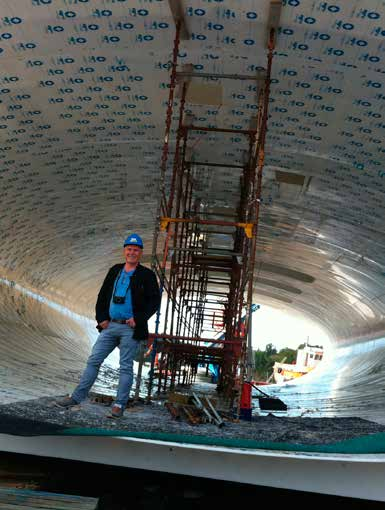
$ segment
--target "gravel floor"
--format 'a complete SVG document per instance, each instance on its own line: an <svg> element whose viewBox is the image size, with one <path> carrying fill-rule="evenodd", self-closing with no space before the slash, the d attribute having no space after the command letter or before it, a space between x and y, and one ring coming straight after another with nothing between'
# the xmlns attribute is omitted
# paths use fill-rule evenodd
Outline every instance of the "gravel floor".
<svg viewBox="0 0 385 510"><path fill-rule="evenodd" d="M46 397L0 406L0 432L28 435L49 433L57 428L70 427L98 428L112 430L159 432L232 439L251 439L259 441L266 441L308 444L326 444L385 431L385 426L358 418L321 418L287 417L284 412L273 412L263 416L254 415L251 422L242 420L238 422L224 418L224 426L220 428L214 424L204 424L192 425L185 421L175 421L165 407L163 401L146 404L140 401L131 407L127 408L122 418L112 419L107 417L109 406L87 400L80 405L69 409L58 408L54 403L56 398Z"/></svg>

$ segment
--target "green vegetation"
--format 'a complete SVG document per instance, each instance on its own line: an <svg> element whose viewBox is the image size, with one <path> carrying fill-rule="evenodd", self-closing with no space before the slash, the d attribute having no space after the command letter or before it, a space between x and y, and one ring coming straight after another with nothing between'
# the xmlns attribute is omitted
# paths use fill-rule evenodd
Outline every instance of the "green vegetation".
<svg viewBox="0 0 385 510"><path fill-rule="evenodd" d="M288 347L284 348L279 351L271 344L267 344L264 351L260 350L254 351L255 370L254 375L254 379L261 381L267 380L272 373L273 369L274 362L282 362L290 364L295 362L296 358L297 351Z"/></svg>

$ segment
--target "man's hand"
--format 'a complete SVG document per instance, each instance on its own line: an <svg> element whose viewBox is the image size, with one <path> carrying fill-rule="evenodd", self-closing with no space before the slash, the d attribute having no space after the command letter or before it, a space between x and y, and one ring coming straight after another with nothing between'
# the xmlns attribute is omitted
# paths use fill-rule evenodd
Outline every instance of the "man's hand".
<svg viewBox="0 0 385 510"><path fill-rule="evenodd" d="M132 328L135 328L136 324L134 319L133 317L131 318L127 320L126 319L126 324Z"/></svg>
<svg viewBox="0 0 385 510"><path fill-rule="evenodd" d="M99 326L103 329L106 329L108 326L110 321L108 320L106 320L100 323L99 322Z"/></svg>

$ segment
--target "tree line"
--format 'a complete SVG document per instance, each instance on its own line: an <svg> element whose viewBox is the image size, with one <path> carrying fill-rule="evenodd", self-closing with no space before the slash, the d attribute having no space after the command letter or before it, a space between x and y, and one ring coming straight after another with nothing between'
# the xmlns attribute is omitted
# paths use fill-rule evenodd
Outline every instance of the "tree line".
<svg viewBox="0 0 385 510"><path fill-rule="evenodd" d="M259 350L253 351L254 355L254 365L255 363L254 380L266 381L273 372L273 367L275 362L282 362L290 364L296 362L297 350L286 347L278 351L273 344L270 343L266 345L265 350ZM297 348L303 348L305 344L301 344Z"/></svg>

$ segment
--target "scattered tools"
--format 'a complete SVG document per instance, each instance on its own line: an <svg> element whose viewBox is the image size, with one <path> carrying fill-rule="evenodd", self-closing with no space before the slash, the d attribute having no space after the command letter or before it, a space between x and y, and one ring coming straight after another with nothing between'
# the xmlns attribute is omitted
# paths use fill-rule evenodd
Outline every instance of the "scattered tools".
<svg viewBox="0 0 385 510"><path fill-rule="evenodd" d="M190 424L195 425L202 423L200 415L196 413L196 409L191 406L182 406L182 410L185 414Z"/></svg>
<svg viewBox="0 0 385 510"><path fill-rule="evenodd" d="M261 390L255 385L249 381L249 384L264 396L258 396L259 404L261 410L276 410L287 411L287 406L282 400L277 397L273 397L269 395Z"/></svg>
<svg viewBox="0 0 385 510"><path fill-rule="evenodd" d="M220 427L224 426L224 422L221 416L220 416L213 403L207 396L199 397L194 391L191 395L172 393L169 397L169 401L165 403L165 406L175 420L180 420L183 416L190 424L195 425L205 423L213 423ZM205 403L202 402L204 397Z"/></svg>
<svg viewBox="0 0 385 510"><path fill-rule="evenodd" d="M92 393L90 396L90 401L93 403L102 404L106 406L111 406L114 400L114 397L107 395L99 393Z"/></svg>
<svg viewBox="0 0 385 510"><path fill-rule="evenodd" d="M206 395L205 398L205 399L211 410L215 418L214 418L216 423L218 427L220 427L224 426L224 422L209 399Z"/></svg>
<svg viewBox="0 0 385 510"><path fill-rule="evenodd" d="M175 404L179 404L186 405L190 404L191 399L191 395L183 393L171 392L168 395L168 401Z"/></svg>
<svg viewBox="0 0 385 510"><path fill-rule="evenodd" d="M213 420L213 419L211 415L204 405L202 403L196 393L193 392L192 395L197 407L205 414L207 423L211 423Z"/></svg>
<svg viewBox="0 0 385 510"><path fill-rule="evenodd" d="M168 410L174 419L178 421L179 419L180 421L181 417L179 410L173 403L169 402L165 402L165 406Z"/></svg>

